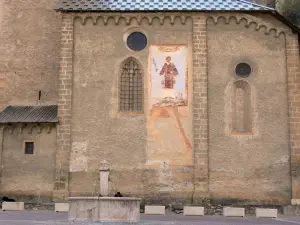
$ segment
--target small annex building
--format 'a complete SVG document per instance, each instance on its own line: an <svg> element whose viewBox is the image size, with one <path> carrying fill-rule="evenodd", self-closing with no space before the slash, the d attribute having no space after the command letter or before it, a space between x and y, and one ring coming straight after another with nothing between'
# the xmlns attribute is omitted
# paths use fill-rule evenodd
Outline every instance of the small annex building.
<svg viewBox="0 0 300 225"><path fill-rule="evenodd" d="M38 197L44 201L65 199L69 196L97 195L99 191L99 166L101 161L106 160L111 164L110 186L112 195L119 191L125 195L141 197L145 203L158 203L162 204L177 203L199 204L210 200L214 201L268 204L289 204L292 199L300 199L300 70L299 29L281 16L273 9L243 0L61 0L55 8L57 15L61 17L60 56L56 63L60 65L58 74L53 74L52 78L57 80L55 105L33 103L29 106L8 104L0 114L1 152L0 194L25 199Z"/></svg>

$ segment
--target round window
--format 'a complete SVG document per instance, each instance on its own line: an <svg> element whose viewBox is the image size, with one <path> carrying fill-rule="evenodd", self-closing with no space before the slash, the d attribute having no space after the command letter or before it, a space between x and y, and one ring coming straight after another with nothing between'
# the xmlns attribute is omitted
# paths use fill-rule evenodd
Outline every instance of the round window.
<svg viewBox="0 0 300 225"><path fill-rule="evenodd" d="M251 74L252 70L249 64L245 63L239 63L236 67L236 71L235 71L237 76L244 77L244 78L247 77Z"/></svg>
<svg viewBox="0 0 300 225"><path fill-rule="evenodd" d="M130 34L127 39L127 45L131 50L136 51L140 51L144 49L147 45L147 38L143 33L139 32L134 32Z"/></svg>

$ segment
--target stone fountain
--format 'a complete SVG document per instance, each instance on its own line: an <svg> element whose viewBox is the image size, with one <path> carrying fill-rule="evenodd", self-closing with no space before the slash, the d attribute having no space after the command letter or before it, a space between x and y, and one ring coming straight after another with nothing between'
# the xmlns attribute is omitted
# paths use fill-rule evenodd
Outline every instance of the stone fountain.
<svg viewBox="0 0 300 225"><path fill-rule="evenodd" d="M107 161L102 161L100 167L100 197L70 197L69 200L70 204L69 213L69 221L82 221L105 222L138 222L140 219L140 198L126 197L108 197L109 191L109 174L110 170L109 165Z"/></svg>

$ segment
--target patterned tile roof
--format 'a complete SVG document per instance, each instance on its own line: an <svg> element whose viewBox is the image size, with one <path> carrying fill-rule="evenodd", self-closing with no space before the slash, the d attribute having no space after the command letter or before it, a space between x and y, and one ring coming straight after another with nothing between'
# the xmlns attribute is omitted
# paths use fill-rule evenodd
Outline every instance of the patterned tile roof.
<svg viewBox="0 0 300 225"><path fill-rule="evenodd" d="M7 123L54 123L58 122L57 115L58 107L55 105L52 105L48 106L9 106L5 108L1 113L0 111L0 124Z"/></svg>
<svg viewBox="0 0 300 225"><path fill-rule="evenodd" d="M56 9L60 11L120 11L128 12L141 11L270 11L274 10L274 9L263 6L249 2L245 0L60 0L59 5Z"/></svg>

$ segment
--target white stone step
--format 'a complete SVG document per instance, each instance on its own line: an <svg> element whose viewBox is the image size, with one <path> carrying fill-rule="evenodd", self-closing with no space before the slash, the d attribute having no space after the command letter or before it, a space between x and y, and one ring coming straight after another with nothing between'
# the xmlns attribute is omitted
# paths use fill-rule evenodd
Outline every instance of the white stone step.
<svg viewBox="0 0 300 225"><path fill-rule="evenodd" d="M277 213L278 215L277 209L268 209L260 208L256 208L256 217L259 218L277 218Z"/></svg>
<svg viewBox="0 0 300 225"><path fill-rule="evenodd" d="M184 209L184 215L187 216L204 216L204 207L190 206L185 206Z"/></svg>
<svg viewBox="0 0 300 225"><path fill-rule="evenodd" d="M145 208L145 214L148 215L165 215L165 206L154 206L146 205Z"/></svg>
<svg viewBox="0 0 300 225"><path fill-rule="evenodd" d="M55 203L55 212L69 212L69 203Z"/></svg>
<svg viewBox="0 0 300 225"><path fill-rule="evenodd" d="M2 211L23 211L24 209L24 202L3 202L2 205Z"/></svg>
<svg viewBox="0 0 300 225"><path fill-rule="evenodd" d="M223 210L223 216L228 217L245 217L245 208L228 207L227 207L224 207Z"/></svg>

